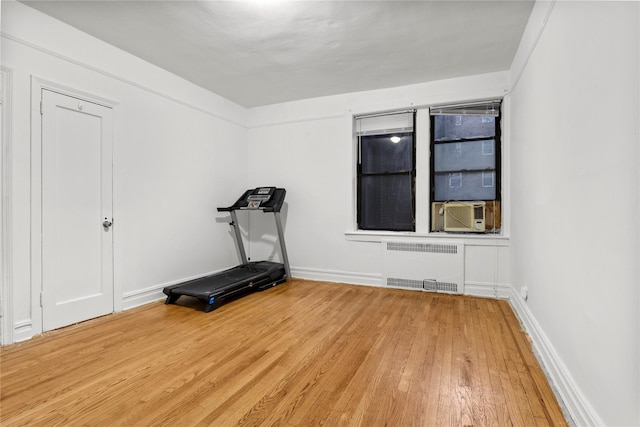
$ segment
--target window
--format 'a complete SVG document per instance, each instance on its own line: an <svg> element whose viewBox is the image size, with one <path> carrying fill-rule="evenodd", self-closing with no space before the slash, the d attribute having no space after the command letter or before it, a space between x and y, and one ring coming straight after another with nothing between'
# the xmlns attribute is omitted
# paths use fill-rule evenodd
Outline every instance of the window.
<svg viewBox="0 0 640 427"><path fill-rule="evenodd" d="M356 117L355 124L358 147L357 178L357 222L360 230L415 231L415 183L416 167L415 157L414 110L395 113Z"/></svg>
<svg viewBox="0 0 640 427"><path fill-rule="evenodd" d="M477 210L467 225L456 218L455 231L497 231L500 225L500 101L462 105L435 107L430 109L431 135L431 215L447 215L446 203L456 203L456 206L484 206L484 214L480 215ZM432 218L431 231L447 231L447 219Z"/></svg>
<svg viewBox="0 0 640 427"><path fill-rule="evenodd" d="M414 110L354 116L355 186L354 220L357 231L388 231L426 233L501 233L501 139L500 118L501 100L453 106L425 107Z"/></svg>

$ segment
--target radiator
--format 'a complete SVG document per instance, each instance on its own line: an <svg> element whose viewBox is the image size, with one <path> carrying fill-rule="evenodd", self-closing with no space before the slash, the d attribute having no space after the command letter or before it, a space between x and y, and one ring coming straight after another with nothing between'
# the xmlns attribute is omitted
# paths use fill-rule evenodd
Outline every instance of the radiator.
<svg viewBox="0 0 640 427"><path fill-rule="evenodd" d="M464 282L464 246L461 242L431 243L383 242L383 284L389 287L462 294Z"/></svg>

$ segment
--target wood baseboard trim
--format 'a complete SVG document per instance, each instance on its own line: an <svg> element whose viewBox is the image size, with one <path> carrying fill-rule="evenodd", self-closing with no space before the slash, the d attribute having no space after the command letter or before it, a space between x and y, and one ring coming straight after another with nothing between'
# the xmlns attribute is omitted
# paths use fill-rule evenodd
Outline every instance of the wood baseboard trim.
<svg viewBox="0 0 640 427"><path fill-rule="evenodd" d="M512 286L509 300L511 305L531 340L534 352L547 377L562 408L566 418L572 425L585 426L596 426L605 424L579 388L568 369L547 337L531 311L517 291Z"/></svg>

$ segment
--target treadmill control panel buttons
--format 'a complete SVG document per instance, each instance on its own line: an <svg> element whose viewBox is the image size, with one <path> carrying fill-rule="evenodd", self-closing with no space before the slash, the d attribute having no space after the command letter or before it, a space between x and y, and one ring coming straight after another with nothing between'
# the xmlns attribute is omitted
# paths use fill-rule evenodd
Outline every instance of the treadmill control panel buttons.
<svg viewBox="0 0 640 427"><path fill-rule="evenodd" d="M258 187L251 192L246 198L247 205L246 209L259 209L262 203L268 202L271 198L275 191L275 187Z"/></svg>

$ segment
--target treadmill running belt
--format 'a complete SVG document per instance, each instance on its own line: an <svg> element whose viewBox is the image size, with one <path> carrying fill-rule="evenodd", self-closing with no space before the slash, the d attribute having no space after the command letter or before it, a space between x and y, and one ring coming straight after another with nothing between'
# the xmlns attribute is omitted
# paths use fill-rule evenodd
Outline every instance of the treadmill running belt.
<svg viewBox="0 0 640 427"><path fill-rule="evenodd" d="M238 295L265 289L276 284L282 283L284 274L284 268L282 264L268 261L259 261L240 265L213 275L207 276L173 286L165 287L163 291L167 296L167 304L173 303L182 295L194 297L204 302L207 306L204 311L209 312L221 304L225 300Z"/></svg>

